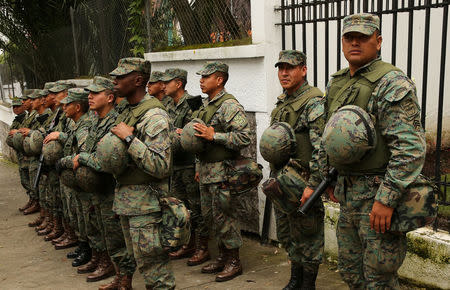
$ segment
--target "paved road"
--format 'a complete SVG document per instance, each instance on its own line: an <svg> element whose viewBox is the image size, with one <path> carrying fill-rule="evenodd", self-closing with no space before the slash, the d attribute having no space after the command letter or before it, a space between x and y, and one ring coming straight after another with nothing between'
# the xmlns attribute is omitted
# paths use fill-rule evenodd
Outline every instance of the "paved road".
<svg viewBox="0 0 450 290"><path fill-rule="evenodd" d="M104 281L89 283L85 282L85 275L79 275L70 264L71 260L66 258L66 253L71 250L54 250L51 244L36 235L33 229L26 225L36 216L24 216L16 209L25 203L27 199L23 189L20 184L16 165L3 161L0 156L0 289L97 289ZM207 275L199 273L201 266L189 267L185 265L186 260L180 260L172 262L178 289L282 289L289 279L290 269L284 251L272 246L262 246L256 241L246 238L241 253L244 270L244 274L234 280L222 283L214 283L214 275ZM321 265L318 281L318 289L348 289L340 279L339 275L330 265ZM136 272L133 283L134 289L145 289L142 277Z"/></svg>

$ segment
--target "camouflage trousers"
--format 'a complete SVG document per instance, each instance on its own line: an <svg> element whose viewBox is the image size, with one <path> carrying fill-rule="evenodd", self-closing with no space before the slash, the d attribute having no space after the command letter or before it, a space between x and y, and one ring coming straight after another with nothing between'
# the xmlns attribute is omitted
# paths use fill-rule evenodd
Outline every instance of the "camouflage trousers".
<svg viewBox="0 0 450 290"><path fill-rule="evenodd" d="M77 211L77 215L81 215L83 217L78 219L78 228L84 227L84 231L80 229L80 236L86 240L87 240L91 248L99 252L105 251L106 248L103 237L101 233L101 217L95 209L96 199L92 193L81 192L77 192L76 198L81 206L78 210L82 212L78 213ZM85 236L81 236L84 232Z"/></svg>
<svg viewBox="0 0 450 290"><path fill-rule="evenodd" d="M191 218L191 227L192 231L196 233L200 237L208 237L209 235L208 228L205 223L201 210L201 205L199 185L194 179L195 175L195 168L184 168L186 169L174 170L171 178L170 189L171 195L183 201L186 206L190 210Z"/></svg>
<svg viewBox="0 0 450 290"><path fill-rule="evenodd" d="M48 173L46 172L42 172L39 181L38 189L39 193L39 202L40 206L46 209L50 208L49 207L48 193L49 189L48 180Z"/></svg>
<svg viewBox="0 0 450 290"><path fill-rule="evenodd" d="M49 207L51 210L53 215L56 216L62 216L63 212L62 205L61 195L60 191L59 176L56 170L52 169L50 169L48 175L48 197Z"/></svg>
<svg viewBox="0 0 450 290"><path fill-rule="evenodd" d="M60 187L62 199L63 200L64 216L68 217L68 219L77 236L80 241L87 241L86 231L85 230L84 219L81 202L77 196L77 191L64 185L61 182L61 187Z"/></svg>
<svg viewBox="0 0 450 290"><path fill-rule="evenodd" d="M169 262L169 258L168 254L163 248L160 241L160 234L161 212L156 212L150 214L139 216L120 216L120 219L128 253L134 256L138 269L144 278L145 284L155 290L175 289L175 278Z"/></svg>
<svg viewBox="0 0 450 290"><path fill-rule="evenodd" d="M242 247L242 239L237 220L237 213L232 203L235 198L231 195L231 191L224 183L220 182L221 183L203 184L200 185L201 199L201 206L203 217L208 228L214 231L218 244L224 246L228 249L234 249Z"/></svg>
<svg viewBox="0 0 450 290"><path fill-rule="evenodd" d="M125 240L121 226L119 217L113 212L112 208L114 200L114 193L110 194L98 194L97 197L99 202L95 205L96 214L100 217L101 227L101 233L109 256L119 270L121 275L133 275L136 268L136 263L133 254L130 255L127 250Z"/></svg>
<svg viewBox="0 0 450 290"><path fill-rule="evenodd" d="M31 188L30 186L30 182L28 168L29 163L28 162L24 157L18 154L18 158L19 172L20 180L23 187L27 192L28 196Z"/></svg>
<svg viewBox="0 0 450 290"><path fill-rule="evenodd" d="M337 229L338 251L338 267L343 280L348 284L351 289L398 289L399 285L397 272L403 262L406 255L407 245L406 235L402 233L387 232L383 234L377 233L370 228L370 220L369 216L374 202L373 198L376 193L377 188L371 183L371 178L359 177L352 177L352 181L343 183L343 179L339 178L336 190L336 196L340 202L340 214Z"/></svg>
<svg viewBox="0 0 450 290"><path fill-rule="evenodd" d="M34 157L29 157L29 164L28 168L30 189L30 198L36 200L40 199L39 198L39 190L34 190L33 187L37 172L38 168L38 160Z"/></svg>
<svg viewBox="0 0 450 290"><path fill-rule="evenodd" d="M324 211L322 203L321 201L319 206L314 206L306 217L296 212L289 214L284 213L276 208L275 209L277 237L288 254L290 260L300 264L309 272L313 272L322 261L324 246Z"/></svg>

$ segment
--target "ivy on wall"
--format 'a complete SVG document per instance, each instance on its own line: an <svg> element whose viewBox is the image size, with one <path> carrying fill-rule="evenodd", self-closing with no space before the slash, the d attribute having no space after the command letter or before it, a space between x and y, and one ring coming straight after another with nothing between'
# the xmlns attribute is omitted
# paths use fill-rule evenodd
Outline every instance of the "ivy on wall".
<svg viewBox="0 0 450 290"><path fill-rule="evenodd" d="M147 39L145 19L145 1L149 0L131 0L128 9L128 23L129 21L128 30L131 35L129 42L134 46L130 49L132 54L137 57L143 57L147 46Z"/></svg>

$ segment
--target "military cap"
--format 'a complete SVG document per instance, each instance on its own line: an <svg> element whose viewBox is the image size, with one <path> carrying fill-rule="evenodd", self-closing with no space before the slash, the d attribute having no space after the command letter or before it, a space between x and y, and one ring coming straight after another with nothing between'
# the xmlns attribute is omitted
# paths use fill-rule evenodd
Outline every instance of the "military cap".
<svg viewBox="0 0 450 290"><path fill-rule="evenodd" d="M182 69L174 68L170 68L165 70L164 75L162 78L162 81L170 81L176 78L187 80L187 71Z"/></svg>
<svg viewBox="0 0 450 290"><path fill-rule="evenodd" d="M153 71L151 74L149 81L149 83L154 83L160 81L162 81L163 76L164 78L164 73L160 71Z"/></svg>
<svg viewBox="0 0 450 290"><path fill-rule="evenodd" d="M111 79L99 76L95 76L93 80L93 83L89 85L89 86L84 89L87 91L91 91L96 93L101 92L107 89L112 90L113 90L114 85L112 80Z"/></svg>
<svg viewBox="0 0 450 290"><path fill-rule="evenodd" d="M88 101L88 97L89 93L82 88L70 88L68 91L68 95L60 102L63 104L67 104L71 103L75 101Z"/></svg>
<svg viewBox="0 0 450 290"><path fill-rule="evenodd" d="M25 89L21 98L24 100L28 99L30 94L34 93L33 92L33 89Z"/></svg>
<svg viewBox="0 0 450 290"><path fill-rule="evenodd" d="M275 67L278 67L281 63L285 63L289 64L293 66L301 65L306 63L306 56L303 52L295 50L284 50L279 52L279 57L278 61L275 65Z"/></svg>
<svg viewBox="0 0 450 290"><path fill-rule="evenodd" d="M44 86L44 88L45 89L41 90L41 95L44 96L48 95L51 92L48 90L56 85L56 82L46 82Z"/></svg>
<svg viewBox="0 0 450 290"><path fill-rule="evenodd" d="M342 35L343 35L349 32L358 32L367 35L372 35L376 30L380 28L380 20L378 16L372 14L366 13L356 14L350 15L345 17L343 21L343 26Z"/></svg>
<svg viewBox="0 0 450 290"><path fill-rule="evenodd" d="M76 87L75 86L75 84L64 80L60 80L56 82L55 86L49 89L49 92L54 93L58 93L68 89Z"/></svg>
<svg viewBox="0 0 450 290"><path fill-rule="evenodd" d="M21 106L22 104L22 99L18 98L13 98L12 101L12 106Z"/></svg>
<svg viewBox="0 0 450 290"><path fill-rule="evenodd" d="M120 76L128 74L134 71L139 72L150 74L151 72L151 63L143 58L130 57L128 58L123 58L119 60L117 68L113 70L110 74L112 76Z"/></svg>
<svg viewBox="0 0 450 290"><path fill-rule="evenodd" d="M32 93L28 95L28 98L32 99L36 99L42 97L40 94L42 90L38 89L33 89L33 92Z"/></svg>
<svg viewBox="0 0 450 290"><path fill-rule="evenodd" d="M214 62L209 62L205 63L202 69L196 72L198 75L207 76L219 71L220 72L228 73L228 65L222 62L216 61Z"/></svg>

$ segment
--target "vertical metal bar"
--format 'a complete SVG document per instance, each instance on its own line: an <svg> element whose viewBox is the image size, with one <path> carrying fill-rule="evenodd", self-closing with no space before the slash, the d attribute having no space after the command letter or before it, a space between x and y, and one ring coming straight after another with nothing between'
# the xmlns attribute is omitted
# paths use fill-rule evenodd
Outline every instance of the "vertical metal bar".
<svg viewBox="0 0 450 290"><path fill-rule="evenodd" d="M325 3L325 28L325 86L328 82L329 72L329 19L328 21L329 15L329 3Z"/></svg>
<svg viewBox="0 0 450 290"><path fill-rule="evenodd" d="M313 73L314 81L314 86L317 87L317 66L318 68L317 61L317 40L318 42L317 35L317 16L316 1L313 1L313 16L314 20L313 25L313 53L314 57L313 59L314 75Z"/></svg>
<svg viewBox="0 0 450 290"><path fill-rule="evenodd" d="M393 1L392 3L393 16L392 35L392 45L391 58L391 62L394 66L396 63L396 51L397 31L397 13L398 5L397 1Z"/></svg>
<svg viewBox="0 0 450 290"><path fill-rule="evenodd" d="M383 0L378 0L377 3L377 14L380 20L380 35L382 32L382 18L383 4Z"/></svg>
<svg viewBox="0 0 450 290"><path fill-rule="evenodd" d="M306 30L306 23L304 22L302 26L302 50L307 56L307 52L306 43L307 45L306 38L307 35ZM302 20L305 21L306 19L306 4L305 0L303 0L301 10L302 8Z"/></svg>
<svg viewBox="0 0 450 290"><path fill-rule="evenodd" d="M408 0L409 17L408 24L408 44L407 65L407 74L409 78L411 78L412 66L412 55L413 35L413 22L414 12L413 8L414 4L414 0Z"/></svg>
<svg viewBox="0 0 450 290"><path fill-rule="evenodd" d="M350 14L354 14L354 0L350 0L350 4L349 2L350 8Z"/></svg>
<svg viewBox="0 0 450 290"><path fill-rule="evenodd" d="M431 0L426 0L426 5L428 5L425 12L425 26L424 47L423 70L423 74L422 91L421 114L421 123L423 128L425 128L426 107L427 95L427 89L428 71L428 67L429 45L430 23L430 9L429 5L431 4Z"/></svg>
<svg viewBox="0 0 450 290"><path fill-rule="evenodd" d="M74 14L74 10L73 7L70 7L70 14L72 30L73 42L74 46L75 60L75 68L76 70L74 75L78 77L80 74L80 70L79 66L78 53L77 44L75 32Z"/></svg>
<svg viewBox="0 0 450 290"><path fill-rule="evenodd" d="M296 25L294 24L292 24L292 30L291 28L292 36L292 49L296 50L296 28L295 30ZM295 17L295 10L294 5L295 7L295 1L293 0L291 0L291 19L292 21L290 22L294 22L296 20Z"/></svg>
<svg viewBox="0 0 450 290"><path fill-rule="evenodd" d="M281 0L281 21L282 45L282 50L285 50L286 48L286 43L285 26L285 0Z"/></svg>
<svg viewBox="0 0 450 290"><path fill-rule="evenodd" d="M443 111L444 103L443 105L444 97L445 71L446 55L447 36L448 14L448 10L449 8L447 4L445 7L444 5L443 18L442 33L441 52L441 56L440 79L439 90L438 111L437 130L436 149L436 153L435 176L436 182L441 182L440 162L440 158L442 137L442 131Z"/></svg>
<svg viewBox="0 0 450 290"><path fill-rule="evenodd" d="M337 61L336 65L337 67L337 71L341 69L341 17L341 1L338 1L337 4L337 19L338 17L337 24L337 53L336 51Z"/></svg>
<svg viewBox="0 0 450 290"><path fill-rule="evenodd" d="M368 12L368 0L363 0L363 12L366 13Z"/></svg>

